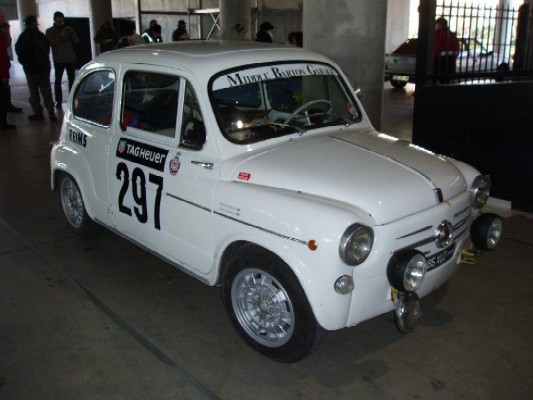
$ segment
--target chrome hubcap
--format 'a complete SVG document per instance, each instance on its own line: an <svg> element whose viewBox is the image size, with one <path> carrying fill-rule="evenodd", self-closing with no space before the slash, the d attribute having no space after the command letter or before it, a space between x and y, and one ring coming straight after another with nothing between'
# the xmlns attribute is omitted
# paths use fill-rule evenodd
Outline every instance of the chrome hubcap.
<svg viewBox="0 0 533 400"><path fill-rule="evenodd" d="M243 269L234 279L231 292L232 304L240 324L253 339L263 345L270 347L278 347L283 345L291 338L294 328L295 315L291 301L285 289L274 277L259 269Z"/></svg>
<svg viewBox="0 0 533 400"><path fill-rule="evenodd" d="M65 215L69 221L70 224L76 228L78 228L82 225L83 215L83 203L80 192L72 180L68 179L63 181L61 189L61 196L62 204Z"/></svg>

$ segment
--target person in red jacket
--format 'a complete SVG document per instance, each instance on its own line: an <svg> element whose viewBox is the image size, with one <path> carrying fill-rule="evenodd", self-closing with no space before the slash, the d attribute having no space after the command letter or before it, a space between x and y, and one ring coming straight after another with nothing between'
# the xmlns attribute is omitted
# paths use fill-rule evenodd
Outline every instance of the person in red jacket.
<svg viewBox="0 0 533 400"><path fill-rule="evenodd" d="M1 79L0 90L0 130L3 130L15 128L15 126L8 123L7 120L7 114L6 93L9 83L10 73L9 75L10 62L7 50L6 42L6 38L4 34L0 34L0 75ZM4 12L0 8L0 26L3 26L6 22Z"/></svg>
<svg viewBox="0 0 533 400"><path fill-rule="evenodd" d="M434 79L438 79L440 83L449 83L451 79L450 79L449 75L456 73L456 60L459 53L459 41L455 33L450 31L447 20L441 17L436 20L435 25L434 50L433 65L433 73L438 76Z"/></svg>

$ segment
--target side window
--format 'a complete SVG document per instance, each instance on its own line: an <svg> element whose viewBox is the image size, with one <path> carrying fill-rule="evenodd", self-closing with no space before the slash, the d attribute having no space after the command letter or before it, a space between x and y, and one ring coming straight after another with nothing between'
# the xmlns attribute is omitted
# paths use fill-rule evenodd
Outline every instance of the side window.
<svg viewBox="0 0 533 400"><path fill-rule="evenodd" d="M193 88L188 81L186 82L182 120L181 134L180 139L180 146L194 150L201 150L206 140L206 131L203 119L197 97Z"/></svg>
<svg viewBox="0 0 533 400"><path fill-rule="evenodd" d="M121 117L122 126L126 128L129 126L133 127L167 137L175 137L180 81L178 77L169 75L136 71L130 71L125 74L124 80L123 107Z"/></svg>
<svg viewBox="0 0 533 400"><path fill-rule="evenodd" d="M85 77L78 86L74 95L73 108L73 113L76 118L82 119L103 126L107 126L111 125L113 107L115 80L115 72L108 70L103 70L92 73Z"/></svg>

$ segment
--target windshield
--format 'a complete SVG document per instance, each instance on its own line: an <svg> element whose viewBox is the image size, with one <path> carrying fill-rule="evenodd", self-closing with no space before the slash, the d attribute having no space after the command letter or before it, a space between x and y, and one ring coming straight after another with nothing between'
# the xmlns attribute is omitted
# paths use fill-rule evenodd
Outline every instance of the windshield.
<svg viewBox="0 0 533 400"><path fill-rule="evenodd" d="M211 101L221 130L225 137L233 143L248 144L297 132L301 134L310 129L331 125L346 125L358 121L361 115L353 98L335 70L331 66L322 64L302 64L280 64L234 70L220 75L213 80L211 88Z"/></svg>

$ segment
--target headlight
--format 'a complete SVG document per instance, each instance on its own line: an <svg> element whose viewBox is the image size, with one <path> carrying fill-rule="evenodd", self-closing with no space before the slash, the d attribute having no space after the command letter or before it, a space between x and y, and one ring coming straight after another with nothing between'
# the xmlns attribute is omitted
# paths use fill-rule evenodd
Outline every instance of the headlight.
<svg viewBox="0 0 533 400"><path fill-rule="evenodd" d="M483 250L491 250L495 248L501 238L502 232L502 219L496 214L489 213L487 214L482 214L477 218L474 221L471 226L470 231L472 241L477 248Z"/></svg>
<svg viewBox="0 0 533 400"><path fill-rule="evenodd" d="M362 263L368 256L371 250L373 242L373 230L369 227L358 224L354 224L346 229L341 239L339 247L339 254L341 259L348 265L357 265Z"/></svg>
<svg viewBox="0 0 533 400"><path fill-rule="evenodd" d="M470 189L470 198L471 206L478 209L482 207L487 201L489 197L491 185L491 178L487 175L480 175L475 178L471 188Z"/></svg>
<svg viewBox="0 0 533 400"><path fill-rule="evenodd" d="M392 287L402 292L411 292L416 290L420 285L425 275L427 268L427 263L426 259L422 253L413 249L408 249L404 250L401 250L393 254L387 266L387 277Z"/></svg>

